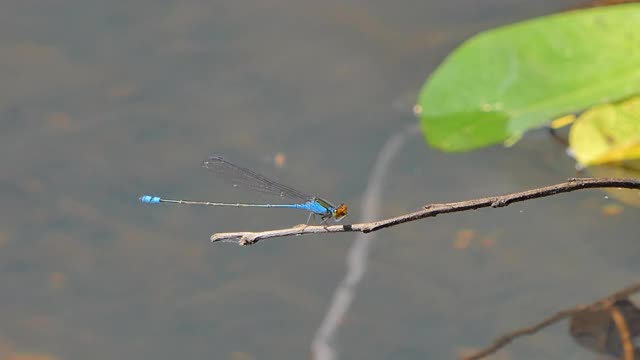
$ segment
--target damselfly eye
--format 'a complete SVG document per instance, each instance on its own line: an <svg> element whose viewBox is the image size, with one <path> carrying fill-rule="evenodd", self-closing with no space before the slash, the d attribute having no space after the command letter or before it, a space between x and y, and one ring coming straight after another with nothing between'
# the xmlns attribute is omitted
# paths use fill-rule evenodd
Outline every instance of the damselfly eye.
<svg viewBox="0 0 640 360"><path fill-rule="evenodd" d="M346 217L348 213L347 206L348 205L342 204L336 208L333 213L333 216L336 222L341 220L345 217Z"/></svg>

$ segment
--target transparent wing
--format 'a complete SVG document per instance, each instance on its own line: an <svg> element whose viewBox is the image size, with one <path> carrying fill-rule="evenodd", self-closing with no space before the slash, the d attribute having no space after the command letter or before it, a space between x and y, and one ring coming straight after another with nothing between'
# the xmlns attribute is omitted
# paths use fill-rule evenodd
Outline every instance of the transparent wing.
<svg viewBox="0 0 640 360"><path fill-rule="evenodd" d="M314 197L292 188L251 170L232 163L219 156L212 156L203 162L203 167L213 172L217 176L230 182L235 186L246 188L251 190L276 196L286 198L297 200L306 201L313 199Z"/></svg>

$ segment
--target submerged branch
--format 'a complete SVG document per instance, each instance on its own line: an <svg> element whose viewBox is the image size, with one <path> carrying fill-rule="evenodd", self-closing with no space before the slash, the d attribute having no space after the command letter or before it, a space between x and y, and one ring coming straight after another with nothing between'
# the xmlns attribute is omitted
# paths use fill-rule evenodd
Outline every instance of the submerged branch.
<svg viewBox="0 0 640 360"><path fill-rule="evenodd" d="M631 295L640 291L640 283L636 283L616 292L589 305L579 305L559 311L552 315L533 325L515 330L507 333L494 340L491 345L472 354L462 357L463 360L477 360L494 353L510 343L517 338L533 334L564 319L588 310L594 311L601 310L607 310L612 312L614 321L620 332L624 350L625 359L633 359L633 346L630 341L629 331L626 322L623 317L613 305L619 300L626 299Z"/></svg>
<svg viewBox="0 0 640 360"><path fill-rule="evenodd" d="M310 234L348 232L360 232L367 233L429 217L434 217L440 214L451 213L490 207L496 208L508 206L513 203L525 201L583 189L598 188L617 188L640 189L640 180L634 179L599 178L572 178L565 182L540 188L505 195L495 196L459 202L426 205L422 210L387 219L367 223L325 226L316 226L298 225L290 228L257 232L242 232L218 233L211 236L211 242L233 242L243 245L250 245L262 240L275 237L296 236Z"/></svg>

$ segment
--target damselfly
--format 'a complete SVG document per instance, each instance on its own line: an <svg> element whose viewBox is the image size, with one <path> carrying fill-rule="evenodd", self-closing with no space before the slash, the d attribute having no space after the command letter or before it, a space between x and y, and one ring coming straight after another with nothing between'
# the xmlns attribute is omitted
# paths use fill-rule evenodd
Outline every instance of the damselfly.
<svg viewBox="0 0 640 360"><path fill-rule="evenodd" d="M204 161L203 167L213 172L217 175L230 180L234 186L245 187L256 191L274 195L294 201L293 203L285 204L228 203L205 201L179 200L165 199L157 196L143 195L138 199L143 203L150 204L167 203L193 205L237 207L280 208L302 209L310 212L307 222L308 223L312 215L320 215L324 224L328 218L332 218L336 221L342 220L347 214L347 207L344 203L336 207L331 203L323 198L306 194L253 171L230 162L219 156L214 156Z"/></svg>

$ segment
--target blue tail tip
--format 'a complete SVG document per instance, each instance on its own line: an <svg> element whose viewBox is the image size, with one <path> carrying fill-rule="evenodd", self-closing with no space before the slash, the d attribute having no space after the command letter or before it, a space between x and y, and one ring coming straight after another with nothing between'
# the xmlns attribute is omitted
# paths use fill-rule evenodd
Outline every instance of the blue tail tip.
<svg viewBox="0 0 640 360"><path fill-rule="evenodd" d="M151 204L155 204L160 203L160 197L147 195L142 195L144 196L139 197L139 201L143 203Z"/></svg>

